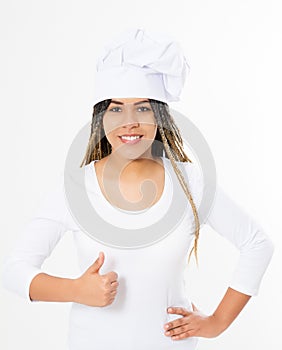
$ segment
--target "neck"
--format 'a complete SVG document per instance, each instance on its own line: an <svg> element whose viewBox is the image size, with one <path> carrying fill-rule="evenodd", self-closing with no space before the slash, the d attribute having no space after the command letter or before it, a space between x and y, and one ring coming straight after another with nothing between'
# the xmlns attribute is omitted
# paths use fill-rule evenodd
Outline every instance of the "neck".
<svg viewBox="0 0 282 350"><path fill-rule="evenodd" d="M118 154L117 152L110 154L107 158L106 162L109 167L110 171L113 175L118 175L122 173L130 175L131 174L137 176L142 176L142 174L148 173L148 168L150 169L155 163L158 159L158 157L153 157L151 154L147 155L143 155L137 158L131 159L133 158L127 158Z"/></svg>

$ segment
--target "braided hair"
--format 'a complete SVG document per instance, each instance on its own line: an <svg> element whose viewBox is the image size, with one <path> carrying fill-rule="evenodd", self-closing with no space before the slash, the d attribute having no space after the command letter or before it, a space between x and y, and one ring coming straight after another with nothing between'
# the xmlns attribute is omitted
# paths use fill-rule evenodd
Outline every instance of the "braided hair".
<svg viewBox="0 0 282 350"><path fill-rule="evenodd" d="M194 250L196 261L198 264L198 258L197 253L200 225L197 210L187 184L182 173L175 162L192 162L185 153L183 146L183 141L179 129L169 111L168 103L150 99L149 100L152 110L153 110L157 125L157 130L155 140L160 142L154 142L152 146L152 155L158 157L165 155L165 157L170 159L172 165L180 183L191 205L195 221L194 244L189 254L188 263L189 261ZM111 103L111 99L107 99L94 105L91 126L91 132L85 155L80 166L81 167L88 164L94 160L99 160L111 154L112 150L112 146L107 140L103 126L103 118L104 114Z"/></svg>

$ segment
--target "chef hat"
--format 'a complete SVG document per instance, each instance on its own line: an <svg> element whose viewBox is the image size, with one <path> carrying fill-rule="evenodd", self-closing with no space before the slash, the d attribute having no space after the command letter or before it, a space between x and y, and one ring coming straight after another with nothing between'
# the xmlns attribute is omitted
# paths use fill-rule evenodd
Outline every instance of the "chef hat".
<svg viewBox="0 0 282 350"><path fill-rule="evenodd" d="M111 42L104 47L104 51L98 59L96 67L95 87L94 96L94 104L106 99L117 98L127 98L131 97L140 98L149 98L159 100L167 103L173 101L179 101L179 97L185 81L186 74L190 69L178 43L164 34L147 32L142 29L128 29Z"/></svg>

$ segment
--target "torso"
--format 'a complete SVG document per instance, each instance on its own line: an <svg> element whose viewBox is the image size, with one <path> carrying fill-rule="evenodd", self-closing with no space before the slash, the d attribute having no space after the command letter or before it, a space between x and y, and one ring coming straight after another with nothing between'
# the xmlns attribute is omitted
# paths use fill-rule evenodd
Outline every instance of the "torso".
<svg viewBox="0 0 282 350"><path fill-rule="evenodd" d="M106 199L113 205L125 210L143 210L157 203L161 197L164 189L165 177L165 170L163 166L161 158L154 158L154 160L144 159L140 164L140 168L139 172L135 167L135 171L129 164L122 172L119 177L117 176L111 176L112 174L103 173L108 158L106 157L93 163L95 168L97 178L101 191ZM145 182L141 188L141 184L146 180L150 182Z"/></svg>

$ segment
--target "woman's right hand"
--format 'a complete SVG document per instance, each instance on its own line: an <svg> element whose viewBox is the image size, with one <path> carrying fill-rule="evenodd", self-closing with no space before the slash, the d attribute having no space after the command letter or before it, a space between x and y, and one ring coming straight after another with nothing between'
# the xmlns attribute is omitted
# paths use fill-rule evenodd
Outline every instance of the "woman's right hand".
<svg viewBox="0 0 282 350"><path fill-rule="evenodd" d="M99 252L99 256L93 264L78 278L74 280L75 288L75 298L74 302L84 304L90 306L98 306L103 307L111 304L114 300L117 293L117 288L119 284L117 280L118 276L116 272L112 271L106 274L102 275L99 274L99 271L102 266L104 262L105 257L103 252Z"/></svg>

